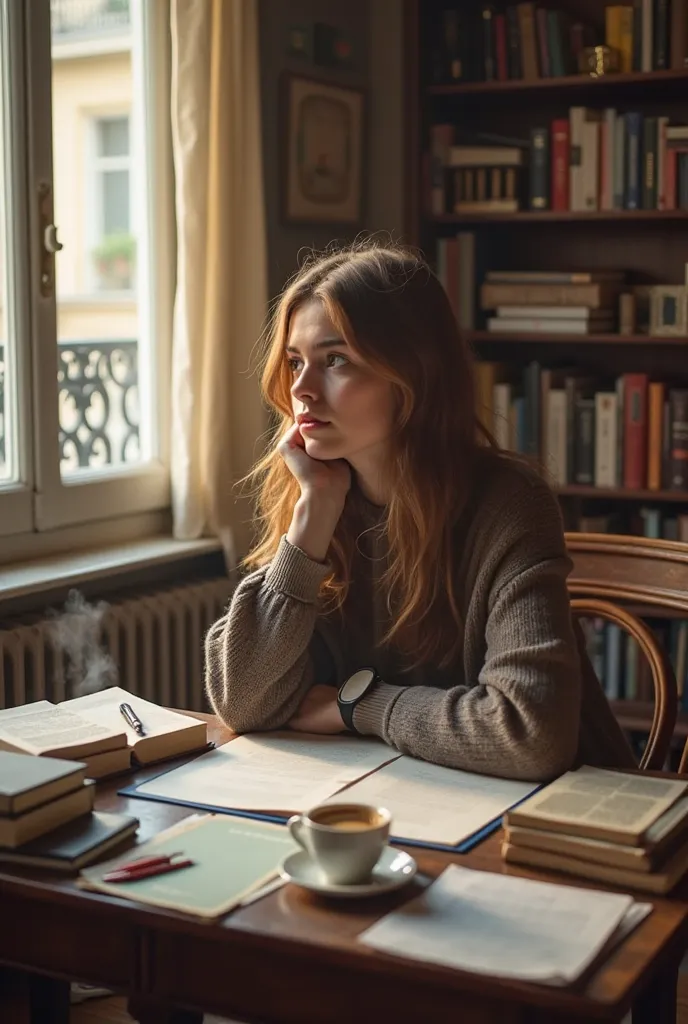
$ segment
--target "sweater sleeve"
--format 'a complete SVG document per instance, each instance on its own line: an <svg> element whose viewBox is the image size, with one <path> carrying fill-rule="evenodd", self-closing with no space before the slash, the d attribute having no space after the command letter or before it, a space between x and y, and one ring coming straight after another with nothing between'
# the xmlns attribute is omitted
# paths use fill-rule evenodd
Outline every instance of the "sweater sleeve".
<svg viewBox="0 0 688 1024"><path fill-rule="evenodd" d="M381 683L361 701L354 713L354 724L360 733L377 735L404 753L450 767L516 779L547 781L571 767L577 749L581 695L580 662L573 630L566 581L571 565L566 550L558 504L546 485L526 485L513 501L504 502L480 535L485 539L481 557L490 568L479 573L481 584L487 571L484 599L487 603L484 664L478 678L447 689L418 685L404 687Z"/></svg>
<svg viewBox="0 0 688 1024"><path fill-rule="evenodd" d="M233 596L227 613L210 628L205 641L205 682L207 695L214 710L229 727L239 733L280 728L293 716L306 692L316 682L326 682L324 675L332 672L332 655L317 629L319 587L328 571L328 566L314 561L283 537L273 560L241 581Z"/></svg>

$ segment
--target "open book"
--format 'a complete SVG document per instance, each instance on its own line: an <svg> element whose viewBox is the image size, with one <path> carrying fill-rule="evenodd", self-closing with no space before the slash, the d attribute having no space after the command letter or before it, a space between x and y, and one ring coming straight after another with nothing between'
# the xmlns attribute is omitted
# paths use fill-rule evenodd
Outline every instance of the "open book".
<svg viewBox="0 0 688 1024"><path fill-rule="evenodd" d="M568 772L507 813L504 822L506 827L518 826L574 835L632 846L644 845L655 822L687 792L688 782L584 766L573 772Z"/></svg>
<svg viewBox="0 0 688 1024"><path fill-rule="evenodd" d="M112 687L105 690L56 704L44 700L0 712L0 749L84 761L91 777L100 777L129 767L132 757L140 764L148 764L203 748L207 743L207 730L205 722L158 706L119 687ZM144 735L140 736L129 726L119 709L121 703L129 704L143 724Z"/></svg>

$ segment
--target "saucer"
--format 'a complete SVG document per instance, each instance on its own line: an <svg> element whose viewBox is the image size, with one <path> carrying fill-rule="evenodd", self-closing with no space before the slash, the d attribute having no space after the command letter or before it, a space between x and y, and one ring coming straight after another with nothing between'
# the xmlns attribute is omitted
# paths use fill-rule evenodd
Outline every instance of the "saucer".
<svg viewBox="0 0 688 1024"><path fill-rule="evenodd" d="M416 874L417 866L413 857L401 850L388 846L383 850L368 882L355 884L331 884L325 881L318 867L305 851L299 850L287 856L280 866L280 875L284 879L316 893L339 898L357 898L374 896L401 888L410 882Z"/></svg>

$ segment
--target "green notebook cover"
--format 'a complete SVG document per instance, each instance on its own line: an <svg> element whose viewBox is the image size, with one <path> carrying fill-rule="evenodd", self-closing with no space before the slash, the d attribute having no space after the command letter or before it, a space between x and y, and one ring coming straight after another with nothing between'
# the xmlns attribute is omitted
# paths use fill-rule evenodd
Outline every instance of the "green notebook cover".
<svg viewBox="0 0 688 1024"><path fill-rule="evenodd" d="M176 910L206 918L219 917L237 905L249 893L274 877L282 860L295 849L294 841L283 827L261 822L218 815L194 816L145 843L129 850L127 854L83 871L79 883L82 887L141 902ZM193 866L165 874L125 883L107 883L102 880L104 875L119 865L145 856L178 852L195 862Z"/></svg>

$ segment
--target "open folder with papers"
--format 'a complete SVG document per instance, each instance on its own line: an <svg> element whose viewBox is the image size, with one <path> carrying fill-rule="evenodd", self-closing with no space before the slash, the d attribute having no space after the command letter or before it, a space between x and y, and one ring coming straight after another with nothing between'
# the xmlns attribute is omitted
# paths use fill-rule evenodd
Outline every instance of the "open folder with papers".
<svg viewBox="0 0 688 1024"><path fill-rule="evenodd" d="M538 785L488 777L437 766L399 754L377 739L307 735L294 732L245 735L155 778L119 791L123 795L184 805L201 810L232 814L282 823L291 815L333 798L386 806L393 813L392 840L464 853L500 824L502 814L532 793Z"/></svg>

